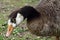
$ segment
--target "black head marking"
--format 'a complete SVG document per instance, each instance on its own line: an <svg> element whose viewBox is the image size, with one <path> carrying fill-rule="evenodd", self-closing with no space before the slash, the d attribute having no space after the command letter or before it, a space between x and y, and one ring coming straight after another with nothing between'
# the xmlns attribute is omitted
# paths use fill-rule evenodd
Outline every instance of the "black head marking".
<svg viewBox="0 0 60 40"><path fill-rule="evenodd" d="M16 10L12 12L9 16L9 18L12 18L10 19L15 18L17 17L18 10Z"/></svg>

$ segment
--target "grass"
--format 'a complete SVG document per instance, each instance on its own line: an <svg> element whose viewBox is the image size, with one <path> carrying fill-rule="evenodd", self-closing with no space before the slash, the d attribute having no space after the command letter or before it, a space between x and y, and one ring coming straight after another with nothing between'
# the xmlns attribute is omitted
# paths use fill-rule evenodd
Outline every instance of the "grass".
<svg viewBox="0 0 60 40"><path fill-rule="evenodd" d="M43 40L47 39L44 37L43 39L31 34L28 30L28 27L27 29L25 22L26 24L26 21L22 22L23 23L19 25L21 26L16 27L13 32L10 36L11 37L6 38L5 36L7 28L7 25L3 26L2 25L6 23L8 19L8 15L13 11L18 8L22 7L26 5L36 6L39 0L0 0L0 40ZM46 40L51 40L51 38L49 38ZM53 38L52 37L52 39L53 39Z"/></svg>

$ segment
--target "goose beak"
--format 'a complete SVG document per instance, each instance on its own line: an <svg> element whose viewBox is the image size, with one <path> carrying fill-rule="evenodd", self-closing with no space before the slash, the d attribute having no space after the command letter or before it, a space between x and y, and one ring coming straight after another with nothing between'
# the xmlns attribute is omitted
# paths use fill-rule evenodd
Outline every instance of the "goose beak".
<svg viewBox="0 0 60 40"><path fill-rule="evenodd" d="M13 30L13 26L12 25L8 25L6 36L7 37L11 35L9 34L11 34Z"/></svg>

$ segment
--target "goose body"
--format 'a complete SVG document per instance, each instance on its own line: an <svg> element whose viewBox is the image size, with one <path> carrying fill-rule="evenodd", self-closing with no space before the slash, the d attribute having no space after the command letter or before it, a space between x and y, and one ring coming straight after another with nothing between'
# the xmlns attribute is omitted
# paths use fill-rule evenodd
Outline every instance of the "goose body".
<svg viewBox="0 0 60 40"><path fill-rule="evenodd" d="M40 4L39 2L39 6L38 4L35 8L31 6L25 6L20 9L15 11L10 14L8 22L8 27L9 25L8 30L6 36L9 36L11 32L13 27L15 27L19 24L24 20L27 18L27 26L31 33L35 34L39 36L60 36L60 5L59 7L60 3L59 4L60 1L58 0L48 0L50 1L46 0L42 0ZM11 30L11 31L10 32L10 30Z"/></svg>

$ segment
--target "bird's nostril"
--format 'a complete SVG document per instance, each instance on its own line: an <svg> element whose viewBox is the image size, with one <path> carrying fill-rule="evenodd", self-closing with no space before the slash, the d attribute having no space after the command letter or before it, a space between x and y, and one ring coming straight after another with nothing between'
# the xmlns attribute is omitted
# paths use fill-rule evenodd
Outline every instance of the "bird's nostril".
<svg viewBox="0 0 60 40"><path fill-rule="evenodd" d="M10 28L9 31L11 30Z"/></svg>

